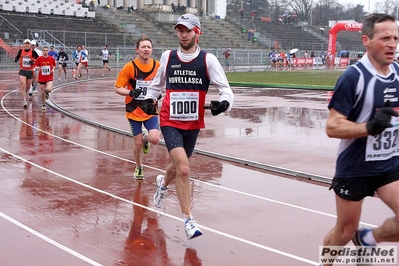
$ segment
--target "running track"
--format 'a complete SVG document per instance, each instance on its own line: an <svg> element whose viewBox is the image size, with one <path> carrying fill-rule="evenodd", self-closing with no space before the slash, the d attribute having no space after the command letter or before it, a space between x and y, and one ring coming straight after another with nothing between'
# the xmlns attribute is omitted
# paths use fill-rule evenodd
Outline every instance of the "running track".
<svg viewBox="0 0 399 266"><path fill-rule="evenodd" d="M215 117L206 115L206 129L201 131L196 153L192 156L192 203L193 213L205 235L189 241L185 235L174 186L170 185L164 209L156 209L152 201L156 175L163 172L168 162L167 151L162 144L151 148L150 154L144 158L146 179L142 182L132 179L135 165L131 155L132 143L128 125L124 117L123 98L113 92L115 73L111 72L106 79L96 79L100 73L93 70L91 79L80 82L57 82L46 112L41 112L38 97L33 98L27 111L23 110L15 73L1 72L0 151L1 156L0 225L0 265L118 265L273 265L317 265L319 248L325 234L335 223L335 208L333 195L326 184L333 174L338 141L327 137L324 132L328 94L322 91L313 91L234 88L235 104L232 112ZM377 226L392 213L377 198L368 198L365 202L362 222L367 226ZM208 95L209 101L217 98L217 92L211 89Z"/></svg>

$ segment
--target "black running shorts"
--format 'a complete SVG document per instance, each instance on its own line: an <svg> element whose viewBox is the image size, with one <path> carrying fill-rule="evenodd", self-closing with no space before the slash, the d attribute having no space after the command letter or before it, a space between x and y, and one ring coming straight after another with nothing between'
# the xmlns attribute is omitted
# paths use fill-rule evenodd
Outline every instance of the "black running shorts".
<svg viewBox="0 0 399 266"><path fill-rule="evenodd" d="M19 73L17 73L21 76L23 76L27 78L25 79L33 79L33 71L31 70L26 70L20 69Z"/></svg>
<svg viewBox="0 0 399 266"><path fill-rule="evenodd" d="M363 199L368 196L373 196L377 189L383 186L396 181L399 180L399 168L392 173L374 176L364 177L342 178L334 178L331 185L330 190L333 189L337 196L346 200L355 201L359 201Z"/></svg>
<svg viewBox="0 0 399 266"><path fill-rule="evenodd" d="M162 134L166 145L169 152L173 149L177 147L183 147L185 150L186 154L188 158L191 157L192 154L194 150L197 138L199 133L199 129L197 130L184 130L172 127L163 126L161 129Z"/></svg>

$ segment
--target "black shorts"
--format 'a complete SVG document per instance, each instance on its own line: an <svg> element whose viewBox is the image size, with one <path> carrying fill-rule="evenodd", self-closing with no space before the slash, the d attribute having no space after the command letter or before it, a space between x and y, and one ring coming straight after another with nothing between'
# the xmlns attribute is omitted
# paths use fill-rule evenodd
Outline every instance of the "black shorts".
<svg viewBox="0 0 399 266"><path fill-rule="evenodd" d="M19 73L17 73L21 76L23 76L27 78L25 79L33 79L33 71L31 70L26 70L20 69Z"/></svg>
<svg viewBox="0 0 399 266"><path fill-rule="evenodd" d="M103 60L103 65L108 64L109 60Z"/></svg>
<svg viewBox="0 0 399 266"><path fill-rule="evenodd" d="M373 176L365 177L343 178L338 178L334 177L331 185L329 190L333 189L337 196L346 200L355 201L359 201L363 199L368 196L373 196L377 189L383 186L388 184L399 180L399 168L394 171L388 174Z"/></svg>
<svg viewBox="0 0 399 266"><path fill-rule="evenodd" d="M171 127L164 126L160 128L166 145L169 152L173 149L177 147L183 147L185 150L186 154L188 158L191 157L192 154L194 150L197 138L199 133L199 129L197 130L184 130L172 127Z"/></svg>
<svg viewBox="0 0 399 266"><path fill-rule="evenodd" d="M59 66L60 64L63 68L67 68L67 63L59 63Z"/></svg>

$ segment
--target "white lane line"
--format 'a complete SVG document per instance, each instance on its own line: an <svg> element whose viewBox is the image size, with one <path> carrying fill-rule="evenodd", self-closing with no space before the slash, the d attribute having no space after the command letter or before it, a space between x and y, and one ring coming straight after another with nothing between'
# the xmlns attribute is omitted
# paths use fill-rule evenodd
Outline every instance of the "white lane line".
<svg viewBox="0 0 399 266"><path fill-rule="evenodd" d="M81 182L60 174L51 170L29 161L17 155L5 150L0 147L0 151L16 158L19 160L24 162L48 172L61 178L84 187L95 191L126 203L140 207L152 212L162 215L175 220L179 221L183 223L184 221L183 219L156 209L134 202L102 190L96 188ZM240 242L246 244L269 251L274 253L300 261L313 265L319 265L318 262L313 261L276 249L251 241L229 234L199 224L202 229Z"/></svg>
<svg viewBox="0 0 399 266"><path fill-rule="evenodd" d="M317 214L323 215L328 217L337 218L337 216L332 214L327 213L304 207L284 202L264 197L237 190L225 187L211 183L199 180L195 180L196 182L205 184L209 186L217 187L217 188L229 191L251 197L263 200L282 205L305 211L310 212ZM359 222L362 224L371 227L378 227L377 225L369 224L370 223Z"/></svg>
<svg viewBox="0 0 399 266"><path fill-rule="evenodd" d="M12 218L5 214L1 212L0 211L0 216L17 226L25 230L38 237L51 244L68 253L92 265L99 266L103 265L99 263L63 245L44 235L25 225Z"/></svg>
<svg viewBox="0 0 399 266"><path fill-rule="evenodd" d="M217 188L233 192L255 198L294 208L314 213L322 215L329 217L336 218L336 215L331 214L311 209L296 205L275 200L259 196L241 191L225 187L196 179L190 178L192 181L205 184L209 186L217 187ZM43 130L37 127L32 126L31 124L27 123L15 116L7 110L4 106L3 102L5 97L6 97L10 94L16 91L12 91L3 96L1 100L1 104L4 110L11 116L15 119L26 125L31 127L38 131L42 132L51 136L58 139L77 146L108 156L116 159L121 160L126 162L135 163L134 161L121 157L105 152L86 146L58 136ZM159 171L164 173L167 171L148 165L143 165L148 168ZM366 226L374 227L378 227L377 225L369 224L371 223L359 222Z"/></svg>
<svg viewBox="0 0 399 266"><path fill-rule="evenodd" d="M130 201L112 194L87 185L73 179L64 176L26 160L1 148L2 151L40 168L70 181L96 191L107 195L125 202L131 204L135 205L153 212L158 213L170 218L183 222L183 219L171 215L158 210L155 210L146 206ZM240 191L224 187L211 183L190 178L192 181L201 183L221 189L233 192L255 198L298 209L330 217L336 218L336 216L331 214L322 212L299 206L263 197ZM1 99L1 104L4 110L11 116L22 123L27 125L53 137L66 142L89 150L127 162L135 163L134 161L127 159L105 152L71 141L50 133L23 121L12 114L4 107L3 100L8 94L13 93L11 91ZM267 250L289 257L293 258L297 256L265 246L261 245L260 244L227 234L211 228L201 225L201 228L229 238L261 248ZM316 262L310 261L304 258L298 257L301 260L305 262L312 262L309 264L320 265ZM166 171L146 164L146 167L162 172ZM360 222L363 224L372 227L377 227L376 225Z"/></svg>

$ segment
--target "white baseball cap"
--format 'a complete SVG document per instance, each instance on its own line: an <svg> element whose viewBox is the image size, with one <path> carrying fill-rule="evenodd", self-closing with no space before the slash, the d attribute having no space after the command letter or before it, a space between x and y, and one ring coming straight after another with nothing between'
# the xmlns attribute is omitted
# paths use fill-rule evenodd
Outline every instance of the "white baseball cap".
<svg viewBox="0 0 399 266"><path fill-rule="evenodd" d="M186 27L190 30L194 29L196 26L200 31L201 29L201 24L199 20L195 15L191 14L185 14L178 17L177 22L174 28L175 28L179 25L182 25Z"/></svg>
<svg viewBox="0 0 399 266"><path fill-rule="evenodd" d="M25 39L23 43L25 44L26 43L30 43L32 42L28 39Z"/></svg>
<svg viewBox="0 0 399 266"><path fill-rule="evenodd" d="M30 45L37 45L37 42L34 40L33 39L30 43L32 44Z"/></svg>

